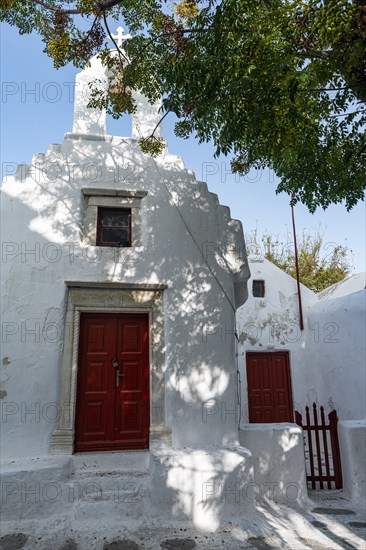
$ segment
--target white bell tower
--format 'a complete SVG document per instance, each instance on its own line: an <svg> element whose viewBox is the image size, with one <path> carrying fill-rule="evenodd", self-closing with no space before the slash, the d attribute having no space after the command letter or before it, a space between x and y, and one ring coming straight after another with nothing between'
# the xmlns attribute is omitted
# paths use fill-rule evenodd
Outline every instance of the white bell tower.
<svg viewBox="0 0 366 550"><path fill-rule="evenodd" d="M107 90L109 85L108 70L101 62L98 56L94 56L90 61L87 67L77 74L75 86L74 112L73 131L74 134L101 136L106 134L106 114L105 110L87 108L92 93L91 85L98 88L103 91ZM137 107L136 111L132 116L132 138L138 139L142 137L148 137L153 133L158 138L162 137L161 125L157 126L161 118L161 98L152 105L145 96L138 91L134 91L133 96ZM132 38L130 34L124 35L124 29L118 26L116 35L112 35L116 45L121 48L123 41ZM117 50L111 50L111 55L117 55Z"/></svg>

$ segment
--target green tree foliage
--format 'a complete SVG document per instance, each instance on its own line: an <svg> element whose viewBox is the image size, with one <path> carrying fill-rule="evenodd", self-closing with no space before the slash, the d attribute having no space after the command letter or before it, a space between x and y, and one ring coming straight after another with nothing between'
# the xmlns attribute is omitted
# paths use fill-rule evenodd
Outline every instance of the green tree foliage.
<svg viewBox="0 0 366 550"><path fill-rule="evenodd" d="M291 193L293 202L302 201L311 210L344 201L348 210L363 198L365 186L366 150L365 126L366 120L366 3L361 0L178 0L175 4L166 0L0 0L0 18L17 27L22 34L36 30L44 39L46 53L53 58L56 68L72 62L81 67L94 53L100 52L104 61L115 75L114 82L106 96L94 95L93 104L103 106L116 117L134 110L131 89L141 89L152 101L163 94L163 114L174 112L178 118L175 129L177 135L184 138L194 133L200 141L213 141L217 154L233 154L232 168L243 174L253 168L270 167L281 178L277 191ZM124 43L124 50L113 56L109 52L106 40L112 18L124 21L134 38ZM157 155L161 148L153 136L144 136L143 149Z"/></svg>
<svg viewBox="0 0 366 550"><path fill-rule="evenodd" d="M300 282L317 293L349 276L353 270L353 258L352 251L345 245L324 242L324 235L318 231L311 235L303 231L300 239L297 237ZM259 238L256 230L246 235L247 248L249 253L262 255L292 277L296 279L295 254L294 244L289 233L283 241L279 240L279 236L274 236L267 231Z"/></svg>

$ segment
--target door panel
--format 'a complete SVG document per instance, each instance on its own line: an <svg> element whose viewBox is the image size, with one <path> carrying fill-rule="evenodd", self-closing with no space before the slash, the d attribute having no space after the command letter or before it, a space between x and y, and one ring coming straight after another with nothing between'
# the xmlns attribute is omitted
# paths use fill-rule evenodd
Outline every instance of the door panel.
<svg viewBox="0 0 366 550"><path fill-rule="evenodd" d="M82 314L80 328L78 381L75 429L75 451L110 450L144 448L148 448L149 436L149 361L148 338L148 316L144 314L116 314ZM118 371L112 364L116 358L119 363L119 372L121 376L117 378Z"/></svg>
<svg viewBox="0 0 366 550"><path fill-rule="evenodd" d="M113 435L109 420L113 412L113 396L114 392L113 381L110 376L111 349L113 349L114 340L113 333L115 329L115 322L112 318L99 316L98 317L88 316L81 319L79 354L78 387L76 418L76 450L82 450L86 447L101 444L111 439Z"/></svg>
<svg viewBox="0 0 366 550"><path fill-rule="evenodd" d="M290 376L289 357L288 352L258 353L252 353L248 352L246 355L249 413L249 422L254 423L262 423L293 422L291 380Z"/></svg>
<svg viewBox="0 0 366 550"><path fill-rule="evenodd" d="M120 369L122 376L117 391L118 407L115 425L116 429L116 436L119 440L134 442L134 445L138 445L138 441L147 442L149 429L149 370L145 367L148 363L148 318L130 317L119 319L119 336L117 344Z"/></svg>

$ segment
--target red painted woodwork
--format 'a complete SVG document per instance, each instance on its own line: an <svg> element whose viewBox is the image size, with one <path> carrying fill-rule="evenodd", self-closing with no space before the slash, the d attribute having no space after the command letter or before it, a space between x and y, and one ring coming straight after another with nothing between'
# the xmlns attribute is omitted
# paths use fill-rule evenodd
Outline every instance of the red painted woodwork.
<svg viewBox="0 0 366 550"><path fill-rule="evenodd" d="M289 361L289 356L288 352L273 352L264 353L247 352L246 357L249 412L249 423L264 423L293 422L292 399L291 381Z"/></svg>
<svg viewBox="0 0 366 550"><path fill-rule="evenodd" d="M148 316L144 314L109 314L90 313L81 315L75 432L75 451L94 451L149 448L149 359L148 336ZM117 386L117 370L113 365L114 359L118 359L120 376Z"/></svg>
<svg viewBox="0 0 366 550"><path fill-rule="evenodd" d="M314 402L311 410L309 406L305 406L306 420L306 426L302 422L302 416L299 411L295 411L295 417L296 423L304 430L305 455L305 459L308 486L314 489L339 489L343 488L341 461L337 427L338 421L337 411L333 410L328 414L329 423L327 425L325 417L324 407L320 405L320 424L318 418L317 404ZM311 411L313 418L313 423L311 420Z"/></svg>

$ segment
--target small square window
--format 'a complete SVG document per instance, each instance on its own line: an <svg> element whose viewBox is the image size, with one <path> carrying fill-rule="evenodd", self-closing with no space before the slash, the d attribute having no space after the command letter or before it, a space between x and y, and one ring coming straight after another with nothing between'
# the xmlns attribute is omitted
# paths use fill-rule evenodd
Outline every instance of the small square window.
<svg viewBox="0 0 366 550"><path fill-rule="evenodd" d="M265 284L264 280L253 280L253 285L252 290L254 298L255 297L261 297L261 298L265 296Z"/></svg>
<svg viewBox="0 0 366 550"><path fill-rule="evenodd" d="M96 243L98 246L121 247L127 247L131 246L131 209L104 208L98 207L97 238Z"/></svg>

